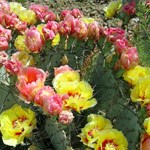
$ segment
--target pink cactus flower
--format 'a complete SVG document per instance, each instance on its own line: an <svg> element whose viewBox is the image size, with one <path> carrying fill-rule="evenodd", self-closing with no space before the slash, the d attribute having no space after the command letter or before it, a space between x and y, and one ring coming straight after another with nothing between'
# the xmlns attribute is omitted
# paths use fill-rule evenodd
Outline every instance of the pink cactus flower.
<svg viewBox="0 0 150 150"><path fill-rule="evenodd" d="M147 113L147 114L150 118L150 105L149 103L146 107Z"/></svg>
<svg viewBox="0 0 150 150"><path fill-rule="evenodd" d="M129 47L127 50L122 53L120 60L121 64L124 69L128 69L127 70L132 68L136 66L137 65L138 65L139 60L138 53L136 47Z"/></svg>
<svg viewBox="0 0 150 150"><path fill-rule="evenodd" d="M33 4L28 8L35 12L38 19L42 21L44 21L44 17L46 16L49 11L49 10L48 6L44 6L39 4Z"/></svg>
<svg viewBox="0 0 150 150"><path fill-rule="evenodd" d="M76 18L81 18L83 15L80 11L79 9L75 8L71 11L71 15L75 17Z"/></svg>
<svg viewBox="0 0 150 150"><path fill-rule="evenodd" d="M74 28L74 32L73 32L72 36L76 37L78 39L83 40L81 39L86 39L88 34L87 24L81 20L76 20L76 24Z"/></svg>
<svg viewBox="0 0 150 150"><path fill-rule="evenodd" d="M8 2L4 0L1 0L0 3L0 11L4 12L5 13L10 13L10 7Z"/></svg>
<svg viewBox="0 0 150 150"><path fill-rule="evenodd" d="M57 115L62 111L63 101L62 96L58 95L59 94L55 94L51 96L50 95L49 99L45 100L43 104L43 108L45 112L51 115Z"/></svg>
<svg viewBox="0 0 150 150"><path fill-rule="evenodd" d="M116 49L116 51L118 54L122 54L122 52L124 52L130 45L127 39L125 38L121 39L117 39L114 44Z"/></svg>
<svg viewBox="0 0 150 150"><path fill-rule="evenodd" d="M16 24L16 20L20 20L18 19L16 14L4 14L3 19L2 25L8 28L11 28L9 27L14 28L15 24Z"/></svg>
<svg viewBox="0 0 150 150"><path fill-rule="evenodd" d="M76 21L79 19L75 19L72 15L68 15L63 19L67 22L68 22L71 28L71 33L74 33L75 28L76 24Z"/></svg>
<svg viewBox="0 0 150 150"><path fill-rule="evenodd" d="M8 56L6 52L4 51L0 51L0 66L2 66L8 58Z"/></svg>
<svg viewBox="0 0 150 150"><path fill-rule="evenodd" d="M149 150L150 146L150 135L146 134L142 135L142 136L140 144L140 150Z"/></svg>
<svg viewBox="0 0 150 150"><path fill-rule="evenodd" d="M60 18L61 20L65 20L64 19L67 15L71 15L72 11L68 10L63 10L61 13Z"/></svg>
<svg viewBox="0 0 150 150"><path fill-rule="evenodd" d="M56 15L51 11L49 11L45 14L44 19L45 22L52 21L56 20Z"/></svg>
<svg viewBox="0 0 150 150"><path fill-rule="evenodd" d="M42 30L44 35L45 39L51 39L49 40L53 39L58 32L58 30L59 24L57 22L53 21L48 21L48 23L44 26Z"/></svg>
<svg viewBox="0 0 150 150"><path fill-rule="evenodd" d="M125 31L122 29L117 27L115 28L110 27L112 28L110 28L103 30L104 35L105 35L108 40L108 41L113 42L114 42L118 39L123 39L125 36Z"/></svg>
<svg viewBox="0 0 150 150"><path fill-rule="evenodd" d="M66 21L61 21L59 24L59 33L64 36L70 35L71 31L71 27L69 23Z"/></svg>
<svg viewBox="0 0 150 150"><path fill-rule="evenodd" d="M136 11L135 5L135 1L131 1L133 2L127 2L123 7L123 12L127 14L128 15L134 15Z"/></svg>
<svg viewBox="0 0 150 150"><path fill-rule="evenodd" d="M3 19L4 21L3 17L4 19L4 14L1 10L0 13L0 24L3 25Z"/></svg>
<svg viewBox="0 0 150 150"><path fill-rule="evenodd" d="M18 19L17 18L15 25L14 24L14 29L23 34L24 34L26 29L27 29L27 23L25 22L23 22Z"/></svg>
<svg viewBox="0 0 150 150"><path fill-rule="evenodd" d="M0 37L4 37L8 40L11 40L12 38L11 34L11 30L7 29L5 29L1 24L0 27Z"/></svg>
<svg viewBox="0 0 150 150"><path fill-rule="evenodd" d="M150 7L150 0L146 0L146 6L149 7Z"/></svg>
<svg viewBox="0 0 150 150"><path fill-rule="evenodd" d="M67 15L64 19L64 21L61 21L59 24L59 33L62 35L66 36L74 33L75 32L76 20L72 15Z"/></svg>
<svg viewBox="0 0 150 150"><path fill-rule="evenodd" d="M0 37L0 51L7 50L9 46L8 41L5 37Z"/></svg>
<svg viewBox="0 0 150 150"><path fill-rule="evenodd" d="M34 101L35 104L41 106L42 108L44 101L48 100L50 96L55 94L55 91L49 86L45 86L43 87L39 90L35 96Z"/></svg>
<svg viewBox="0 0 150 150"><path fill-rule="evenodd" d="M16 86L20 93L21 97L25 99L26 103L27 101L28 103L33 101L35 96L37 93L37 91L43 87L44 87L44 83L48 75L48 73L43 71L42 69L38 69L34 67L21 67L17 75L18 75L18 80L16 84Z"/></svg>
<svg viewBox="0 0 150 150"><path fill-rule="evenodd" d="M32 28L26 30L25 34L26 38L25 39L25 43L29 50L33 52L33 53L37 53L41 51L44 44L44 41L42 36L38 30L34 27L30 27Z"/></svg>
<svg viewBox="0 0 150 150"><path fill-rule="evenodd" d="M89 24L88 27L88 37L89 39L98 40L100 36L99 28L98 23L99 22L94 21L94 22Z"/></svg>
<svg viewBox="0 0 150 150"><path fill-rule="evenodd" d="M61 66L57 68L54 68L54 72L55 76L61 73L63 73L69 71L73 71L73 69L67 65L63 65L65 66Z"/></svg>
<svg viewBox="0 0 150 150"><path fill-rule="evenodd" d="M59 117L59 121L58 119L59 123L61 123L67 125L71 123L72 122L74 117L72 112L70 111L62 111L61 113L60 111Z"/></svg>
<svg viewBox="0 0 150 150"><path fill-rule="evenodd" d="M18 71L19 73L20 67L22 67L22 63L20 61L14 60L6 60L4 63L4 65L6 69L7 72L13 75L17 75Z"/></svg>

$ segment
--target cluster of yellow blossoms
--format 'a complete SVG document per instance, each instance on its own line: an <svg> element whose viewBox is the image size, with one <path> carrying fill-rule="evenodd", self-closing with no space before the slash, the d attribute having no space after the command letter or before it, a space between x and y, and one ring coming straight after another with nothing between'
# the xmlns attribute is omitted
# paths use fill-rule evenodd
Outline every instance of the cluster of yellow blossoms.
<svg viewBox="0 0 150 150"><path fill-rule="evenodd" d="M133 89L131 89L131 100L134 102L138 102L138 101L143 105L149 104L150 102L150 91L149 93L150 87L150 68L148 67L143 67L138 65L134 68L126 71L123 75L124 80L126 81L133 86Z"/></svg>
<svg viewBox="0 0 150 150"><path fill-rule="evenodd" d="M81 131L82 131L80 135L78 136L80 137L82 142L86 145L91 148L93 148L96 150L127 150L128 148L128 143L125 137L122 132L115 129L113 129L113 127L110 121L110 120L107 119L100 115L92 114L90 114L87 119L88 123L85 126Z"/></svg>
<svg viewBox="0 0 150 150"><path fill-rule="evenodd" d="M37 21L35 12L31 10L29 10L24 7L19 3L15 2L11 2L9 3L10 7L10 11L17 15L21 21L26 22L27 22L28 25L32 25L36 23Z"/></svg>
<svg viewBox="0 0 150 150"><path fill-rule="evenodd" d="M58 72L56 67L55 72L55 78L54 78L52 83L54 88L58 94L67 94L67 98L68 97L65 101L64 107L66 108L64 109L72 109L80 113L82 111L88 108L95 106L97 103L96 99L91 97L93 97L93 90L89 83L83 80L80 80L80 76L79 72L74 70L66 65L64 66L60 66L62 67L58 68Z"/></svg>
<svg viewBox="0 0 150 150"><path fill-rule="evenodd" d="M128 82L133 88L131 90L131 100L134 102L138 102L142 105L141 106L147 107L147 109L148 109L150 102L150 69L149 67L145 67L138 65L134 68L126 71L123 75L124 80ZM150 149L147 147L150 146L150 142L147 141L149 140L145 140L150 138L150 117L147 118L145 119L143 125L145 130L147 134L147 135L145 134L143 135L144 139L142 137L141 144L141 150L146 150ZM143 142L146 141L145 143ZM149 116L149 114L147 115Z"/></svg>

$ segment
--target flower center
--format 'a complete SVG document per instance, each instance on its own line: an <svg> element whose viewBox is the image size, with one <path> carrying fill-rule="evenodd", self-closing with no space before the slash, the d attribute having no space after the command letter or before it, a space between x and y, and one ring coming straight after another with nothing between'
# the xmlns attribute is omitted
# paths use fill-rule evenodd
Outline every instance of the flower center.
<svg viewBox="0 0 150 150"><path fill-rule="evenodd" d="M12 123L13 128L16 129L17 128L21 130L17 132L15 132L15 136L16 135L20 136L18 135L22 134L23 131L24 133L24 128L22 127L22 123L26 120L28 119L24 116L21 117L19 117L16 121L15 119Z"/></svg>
<svg viewBox="0 0 150 150"><path fill-rule="evenodd" d="M114 143L113 140L105 140L102 144L102 149L99 150L117 150L117 144Z"/></svg>
<svg viewBox="0 0 150 150"><path fill-rule="evenodd" d="M107 145L106 143L105 150L116 150L116 146L114 144L110 143L108 143Z"/></svg>

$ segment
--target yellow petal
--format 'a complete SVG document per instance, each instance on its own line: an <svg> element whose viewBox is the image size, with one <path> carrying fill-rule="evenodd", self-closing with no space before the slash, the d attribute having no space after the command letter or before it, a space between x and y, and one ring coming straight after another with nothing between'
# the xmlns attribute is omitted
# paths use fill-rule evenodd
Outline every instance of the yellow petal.
<svg viewBox="0 0 150 150"><path fill-rule="evenodd" d="M55 37L54 37L52 41L52 45L53 47L59 44L60 40L60 34L58 32Z"/></svg>

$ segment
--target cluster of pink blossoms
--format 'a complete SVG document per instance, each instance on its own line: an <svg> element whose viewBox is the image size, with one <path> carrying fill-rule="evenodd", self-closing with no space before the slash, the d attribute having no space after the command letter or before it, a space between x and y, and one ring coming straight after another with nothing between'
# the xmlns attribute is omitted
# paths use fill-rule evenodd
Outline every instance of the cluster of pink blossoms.
<svg viewBox="0 0 150 150"><path fill-rule="evenodd" d="M19 31L20 32L24 32L27 27L27 26L26 22L24 22L20 21L20 20L17 15L12 12L11 13L10 7L8 2L4 0L1 0L0 3L0 24L5 27L8 28Z"/></svg>
<svg viewBox="0 0 150 150"><path fill-rule="evenodd" d="M85 81L81 80L80 79L79 71L76 71L66 65L54 69L54 74L55 76L52 83L54 88L54 89L50 86L49 85L45 85L46 78L48 77L48 72L46 72L41 69L39 69L35 67L26 67L17 63L19 63L19 61L15 63L10 60L7 58L7 54L3 51L4 52L0 52L0 56L3 60L2 65L4 65L7 71L8 72L12 74L17 76L17 79L16 86L20 94L20 99L21 99L27 103L32 103L42 108L45 113L50 115L57 116L58 116L58 121L64 124L68 124L72 121L74 117L72 112L71 111L73 110L79 112L79 113L84 110L94 106L98 103L97 102L95 98L93 98L93 90L91 86Z"/></svg>
<svg viewBox="0 0 150 150"><path fill-rule="evenodd" d="M7 50L8 49L9 41L10 41L12 37L11 36L11 30L7 29L5 29L1 24L0 27L0 51L3 50Z"/></svg>
<svg viewBox="0 0 150 150"><path fill-rule="evenodd" d="M53 21L48 21L42 28L42 36L41 34L36 27L32 27L26 30L25 35L25 43L29 50L35 53L40 52L42 49L44 45L44 43L48 40L53 40L58 33L61 36L67 36L65 37L71 36L76 38L80 40L85 40L89 39L98 40L100 37L100 27L99 27L97 22L93 21L95 22L88 24L83 21L80 17L82 16L78 9L75 9L71 12L79 12L77 13L72 13L70 14L68 11L64 14L64 10L61 15L62 16L64 16L64 19L63 20L59 22ZM73 17L75 16L78 17L78 18ZM74 15L70 15L72 14Z"/></svg>
<svg viewBox="0 0 150 150"><path fill-rule="evenodd" d="M20 99L21 99L27 103L32 103L42 108L45 113L55 116L58 116L58 121L64 124L68 124L72 121L74 117L72 112L70 110L74 110L80 113L80 111L87 109L96 105L96 101L93 97L92 99L93 93L93 91L91 87L88 83L84 81L80 81L79 73L68 66L67 65L59 67L60 68L55 68L54 75L55 73L55 78L53 79L53 83L54 89L48 85L44 85L49 72L45 72L41 69L39 69L35 67L30 67L18 66L18 68L13 65L11 67L4 64L4 65L6 69L9 73L14 74L16 75L18 79L17 78L16 86L20 94ZM3 57L3 61L8 62L4 59L7 55L5 57L5 52L0 52Z"/></svg>
<svg viewBox="0 0 150 150"><path fill-rule="evenodd" d="M46 22L56 20L56 16L53 12L49 10L48 6L43 6L39 4L32 4L29 8L29 9L34 11L36 13L37 19L43 22Z"/></svg>
<svg viewBox="0 0 150 150"><path fill-rule="evenodd" d="M48 75L48 72L44 72L42 69L38 69L34 67L20 67L19 71L17 74L18 79L16 83L16 86L20 93L20 97L27 103L31 103L31 102L40 107L44 110L45 113L52 115L59 116L59 122L63 123L64 124L69 124L73 119L74 118L72 113L71 110L65 109L64 110L65 101L68 97L68 95L66 94L57 94L52 87L51 87L47 85L45 87L45 81Z"/></svg>
<svg viewBox="0 0 150 150"><path fill-rule="evenodd" d="M104 33L108 41L114 44L116 52L120 57L120 58L117 63L115 67L116 68L121 67L127 70L132 68L136 66L138 64L139 60L139 58L137 48L132 46L128 41L125 36L125 31L123 29L119 28L110 28L105 30L104 29Z"/></svg>
<svg viewBox="0 0 150 150"><path fill-rule="evenodd" d="M136 48L131 46L125 36L125 31L119 28L104 28L100 27L96 21L88 21L88 18L83 17L83 15L78 9L68 10L63 10L60 15L60 20L58 23L56 20L56 16L53 12L49 10L47 6L43 6L38 4L33 4L28 8L36 14L36 19L43 22L40 27L32 26L28 28L27 25L28 22L21 21L17 15L10 11L9 3L5 1L1 1L0 6L0 21L3 26L0 27L2 31L0 38L0 50L8 50L8 42L11 38L11 30L3 28L5 27L20 31L22 37L25 37L23 42L29 51L30 52L37 53L41 52L44 46L46 41L55 39L56 35L60 35L60 37L65 36L66 38L73 37L79 39L77 40L82 40L87 41L85 40L91 39L97 42L102 36L106 37L108 41L113 43L116 48L116 52L120 55L120 59L117 64L115 68L122 67L128 69L134 67L138 62L138 54ZM16 66L20 66L20 64L16 64Z"/></svg>

